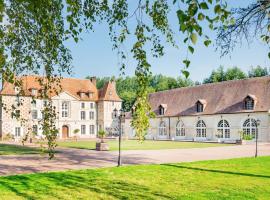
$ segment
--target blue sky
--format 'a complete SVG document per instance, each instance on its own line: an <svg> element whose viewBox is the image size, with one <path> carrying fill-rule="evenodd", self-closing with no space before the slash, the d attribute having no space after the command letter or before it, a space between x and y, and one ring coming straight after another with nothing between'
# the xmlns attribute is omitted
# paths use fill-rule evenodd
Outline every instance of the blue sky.
<svg viewBox="0 0 270 200"><path fill-rule="evenodd" d="M106 25L96 25L94 33L85 33L81 35L82 39L78 44L71 41L67 42L67 46L71 50L73 58L73 77L84 78L88 75L95 76L119 76L119 69L117 55L115 51L112 51L112 43L108 35L108 30ZM269 67L269 60L267 56L268 50L267 46L263 44L260 40L256 39L249 45L245 42L238 45L230 55L220 58L220 53L215 51L215 46L212 45L207 48L200 42L195 46L195 53L188 58L191 60L191 65L189 70L191 79L201 81L210 74L212 70L222 65L226 68L234 66L237 66L246 71L252 66L260 65L265 67ZM186 47L181 45L183 43L180 43L180 48L176 49L169 45L165 45L165 55L161 58L149 58L152 68L153 74L161 74L176 77L181 75L182 64L182 60L186 54ZM178 27L176 15L173 9L170 14L170 24L176 35L177 40L182 41L183 38L180 34L177 38L178 33L177 31ZM136 63L132 58L132 54L129 52L128 59L128 65L125 71L127 75L133 75ZM229 6L242 6L253 1L251 0L229 0ZM130 48L132 43L128 42L126 46Z"/></svg>

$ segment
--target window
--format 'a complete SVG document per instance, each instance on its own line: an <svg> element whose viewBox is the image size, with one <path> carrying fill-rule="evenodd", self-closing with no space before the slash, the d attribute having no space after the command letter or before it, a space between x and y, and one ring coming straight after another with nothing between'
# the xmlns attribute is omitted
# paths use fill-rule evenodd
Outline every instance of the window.
<svg viewBox="0 0 270 200"><path fill-rule="evenodd" d="M20 116L20 110L16 110L13 112L11 112L11 117L14 118L19 118Z"/></svg>
<svg viewBox="0 0 270 200"><path fill-rule="evenodd" d="M35 96L37 95L37 89L32 89L31 92L32 95Z"/></svg>
<svg viewBox="0 0 270 200"><path fill-rule="evenodd" d="M16 96L15 101L15 103L19 106L21 101L19 96Z"/></svg>
<svg viewBox="0 0 270 200"><path fill-rule="evenodd" d="M38 111L37 110L33 110L31 111L32 119L37 119L38 117Z"/></svg>
<svg viewBox="0 0 270 200"><path fill-rule="evenodd" d="M254 100L250 97L249 96L247 97L246 98L244 102L244 109L247 110L253 110L254 108Z"/></svg>
<svg viewBox="0 0 270 200"><path fill-rule="evenodd" d="M90 99L91 98L93 98L93 93L91 91L89 94Z"/></svg>
<svg viewBox="0 0 270 200"><path fill-rule="evenodd" d="M15 137L20 137L21 135L21 127L15 127Z"/></svg>
<svg viewBox="0 0 270 200"><path fill-rule="evenodd" d="M94 113L95 112L91 111L89 113L89 119L92 120L94 119Z"/></svg>
<svg viewBox="0 0 270 200"><path fill-rule="evenodd" d="M15 92L16 95L20 93L20 87L17 86L14 88Z"/></svg>
<svg viewBox="0 0 270 200"><path fill-rule="evenodd" d="M81 134L84 135L86 134L86 125L81 125Z"/></svg>
<svg viewBox="0 0 270 200"><path fill-rule="evenodd" d="M85 103L81 103L81 108L84 109L85 107Z"/></svg>
<svg viewBox="0 0 270 200"><path fill-rule="evenodd" d="M90 104L90 108L93 109L94 107L94 103L91 102Z"/></svg>
<svg viewBox="0 0 270 200"><path fill-rule="evenodd" d="M67 116L68 118L69 112L69 103L67 102L62 102L62 117L66 118Z"/></svg>
<svg viewBox="0 0 270 200"><path fill-rule="evenodd" d="M38 126L37 125L33 125L32 130L33 134L36 135L37 135L38 131Z"/></svg>
<svg viewBox="0 0 270 200"><path fill-rule="evenodd" d="M218 131L217 137L220 138L230 138L230 128L229 124L227 120L220 120L218 124L217 132Z"/></svg>
<svg viewBox="0 0 270 200"><path fill-rule="evenodd" d="M112 106L114 106L114 101L112 101Z"/></svg>
<svg viewBox="0 0 270 200"><path fill-rule="evenodd" d="M185 130L184 125L182 121L178 121L178 123L176 125L176 136L185 136Z"/></svg>
<svg viewBox="0 0 270 200"><path fill-rule="evenodd" d="M161 123L160 121L159 130L159 136L166 136L167 134L166 129L166 125L164 121L162 121Z"/></svg>
<svg viewBox="0 0 270 200"><path fill-rule="evenodd" d="M90 135L93 134L95 134L95 126L94 125L90 125L89 127L89 131Z"/></svg>
<svg viewBox="0 0 270 200"><path fill-rule="evenodd" d="M43 100L43 105L45 108L48 104L48 101L47 100Z"/></svg>
<svg viewBox="0 0 270 200"><path fill-rule="evenodd" d="M243 131L244 135L249 136L253 138L255 138L257 134L258 137L258 132L257 123L255 119L250 118L246 120L243 124Z"/></svg>
<svg viewBox="0 0 270 200"><path fill-rule="evenodd" d="M202 103L198 102L197 103L197 112L203 112L204 106Z"/></svg>
<svg viewBox="0 0 270 200"><path fill-rule="evenodd" d="M81 111L81 120L85 120L85 111Z"/></svg>
<svg viewBox="0 0 270 200"><path fill-rule="evenodd" d="M196 137L200 137L205 138L206 136L206 126L204 121L203 120L199 120L197 123L196 128Z"/></svg>
<svg viewBox="0 0 270 200"><path fill-rule="evenodd" d="M31 106L34 108L36 108L37 104L36 106L36 100L32 100L31 102Z"/></svg>

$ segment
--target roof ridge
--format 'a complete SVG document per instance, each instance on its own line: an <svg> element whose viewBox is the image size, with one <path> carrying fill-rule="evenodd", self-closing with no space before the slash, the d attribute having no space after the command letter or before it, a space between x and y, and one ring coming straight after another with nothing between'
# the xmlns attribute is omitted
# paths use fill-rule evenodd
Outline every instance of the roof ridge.
<svg viewBox="0 0 270 200"><path fill-rule="evenodd" d="M205 86L218 85L227 83L236 82L245 81L249 81L257 79L263 79L270 78L270 75L266 75L266 76L246 78L242 79L229 80L225 81L209 83L201 84L200 85L188 86L176 88L164 90L155 92L149 93L149 95L159 93L172 91L179 90L187 89L192 88L201 87Z"/></svg>

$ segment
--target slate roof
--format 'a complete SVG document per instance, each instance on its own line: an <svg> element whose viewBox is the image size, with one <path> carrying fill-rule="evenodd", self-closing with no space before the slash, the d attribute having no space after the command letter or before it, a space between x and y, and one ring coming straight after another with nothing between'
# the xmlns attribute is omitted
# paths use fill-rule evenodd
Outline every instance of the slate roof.
<svg viewBox="0 0 270 200"><path fill-rule="evenodd" d="M160 105L166 104L167 108L164 116L187 116L207 114L218 114L248 112L255 112L268 111L270 108L270 76L265 76L267 77L254 78L239 80L228 81L217 83L206 84L192 87L179 88L170 90L153 93L149 94L149 101L153 111L158 115L158 110ZM254 98L255 102L255 106L254 110L245 110L243 105L244 99L248 96ZM200 101L204 101L206 105L203 112L197 113L196 106L196 102Z"/></svg>

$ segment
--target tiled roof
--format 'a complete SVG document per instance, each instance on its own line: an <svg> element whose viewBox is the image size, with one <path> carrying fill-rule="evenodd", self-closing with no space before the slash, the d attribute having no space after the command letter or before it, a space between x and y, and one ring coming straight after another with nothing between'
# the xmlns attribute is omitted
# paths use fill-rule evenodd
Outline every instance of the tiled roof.
<svg viewBox="0 0 270 200"><path fill-rule="evenodd" d="M116 91L116 85L114 81L110 81L106 83L105 84L102 89L99 90L99 100L108 101L122 101L118 95Z"/></svg>
<svg viewBox="0 0 270 200"><path fill-rule="evenodd" d="M62 78L60 82L61 86L61 91L59 92L66 92L71 95L79 99L80 100L93 101L97 101L98 99L98 91L95 85L88 79L63 78ZM40 93L41 87L39 81L37 80L41 78L42 77L34 76L23 76L18 79L22 80L23 88L25 95L31 95L31 89L37 89ZM15 89L13 84L5 82L3 85L1 92L2 95L15 95ZM88 93L93 93L90 95L91 94L86 94L82 96L80 94L81 91ZM57 95L54 90L53 92L52 90L51 97L52 97Z"/></svg>
<svg viewBox="0 0 270 200"><path fill-rule="evenodd" d="M149 101L153 111L158 115L158 109L160 105L167 104L167 108L164 116L187 116L191 115L214 114L230 113L247 112L252 112L268 111L270 108L270 76L265 77L255 78L248 79L228 81L224 82L200 85L198 86L181 88L164 91L153 93L149 95ZM256 104L254 110L250 111L244 110L243 103L244 99L248 96L256 98ZM196 103L198 101L207 103L203 112L199 113L196 112Z"/></svg>

